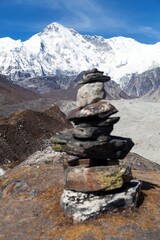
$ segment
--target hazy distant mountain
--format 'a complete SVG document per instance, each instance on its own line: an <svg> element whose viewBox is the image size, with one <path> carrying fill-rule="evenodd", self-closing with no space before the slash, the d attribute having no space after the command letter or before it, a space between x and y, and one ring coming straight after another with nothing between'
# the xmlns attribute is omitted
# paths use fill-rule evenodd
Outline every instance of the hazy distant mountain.
<svg viewBox="0 0 160 240"><path fill-rule="evenodd" d="M9 76L14 81L21 80L25 78L29 78L46 77L56 75L66 75L70 76L78 74L82 71L88 69L95 67L107 73L115 82L119 83L122 89L130 92L130 95L140 96L144 89L136 91L132 86L143 78L143 84L140 83L141 86L145 85L146 73L142 74L148 70L156 69L160 67L160 43L154 44L152 45L142 44L130 38L120 37L116 37L108 39L98 36L82 35L72 29L63 26L57 23L52 23L46 27L43 31L33 36L28 40L23 42L19 40L16 41L10 38L0 38L0 72L5 75ZM56 88L60 86L64 88L69 84L67 77L62 85L57 82L54 82ZM144 77L139 77L141 73ZM132 87L128 90L130 85Z"/></svg>

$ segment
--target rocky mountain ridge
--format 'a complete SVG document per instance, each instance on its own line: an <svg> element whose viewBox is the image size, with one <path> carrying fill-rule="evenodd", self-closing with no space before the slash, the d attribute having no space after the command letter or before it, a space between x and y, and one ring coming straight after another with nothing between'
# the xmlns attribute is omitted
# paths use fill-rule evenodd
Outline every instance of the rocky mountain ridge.
<svg viewBox="0 0 160 240"><path fill-rule="evenodd" d="M134 85L137 80L137 75L141 74L145 81L146 74L143 72L152 71L160 67L160 60L159 56L160 52L160 43L154 44L152 45L142 44L130 38L121 37L117 37L106 39L100 36L96 36L82 35L72 29L67 28L57 23L51 23L41 32L33 36L29 39L23 42L20 40L15 41L10 38L0 38L0 49L1 53L0 60L0 72L9 77L14 81L21 80L25 78L41 77L57 75L70 75L70 76L79 74L81 71L95 67L111 76L111 79L119 83L122 89L126 89L128 85ZM136 92L136 95L141 96L141 90ZM67 78L65 80L64 87L68 84Z"/></svg>

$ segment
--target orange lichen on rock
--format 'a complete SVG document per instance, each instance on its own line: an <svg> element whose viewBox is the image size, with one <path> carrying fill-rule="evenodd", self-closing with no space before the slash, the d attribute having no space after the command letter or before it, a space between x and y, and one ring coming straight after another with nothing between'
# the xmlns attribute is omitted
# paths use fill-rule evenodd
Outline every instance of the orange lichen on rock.
<svg viewBox="0 0 160 240"><path fill-rule="evenodd" d="M142 182L142 191L138 209L133 210L129 209L116 212L103 214L97 218L91 219L86 222L75 224L73 225L72 221L64 215L63 211L60 207L60 199L63 189L63 165L42 164L39 166L20 166L8 171L5 177L2 176L0 181L1 189L3 189L11 182L18 180L26 183L28 187L21 192L12 192L4 198L0 196L0 226L1 228L0 239L13 239L13 231L16 239L53 240L61 239L66 240L82 240L87 239L106 240L112 238L120 240L122 239L137 240L145 239L150 240L150 239L159 240L160 230L159 222L160 218L160 172L142 172L134 171L134 176L139 178ZM29 194L35 191L35 195Z"/></svg>

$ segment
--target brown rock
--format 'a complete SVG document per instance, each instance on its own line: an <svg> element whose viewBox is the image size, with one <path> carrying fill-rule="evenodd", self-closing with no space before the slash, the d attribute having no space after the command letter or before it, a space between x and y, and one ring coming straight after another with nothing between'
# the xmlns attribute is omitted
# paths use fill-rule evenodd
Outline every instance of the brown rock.
<svg viewBox="0 0 160 240"><path fill-rule="evenodd" d="M129 167L121 166L116 166L108 166L88 167L90 168L84 167L68 167L65 171L65 189L70 190L84 192L101 191L99 190L108 191L120 188L122 187L124 182L128 182L132 179L131 170Z"/></svg>

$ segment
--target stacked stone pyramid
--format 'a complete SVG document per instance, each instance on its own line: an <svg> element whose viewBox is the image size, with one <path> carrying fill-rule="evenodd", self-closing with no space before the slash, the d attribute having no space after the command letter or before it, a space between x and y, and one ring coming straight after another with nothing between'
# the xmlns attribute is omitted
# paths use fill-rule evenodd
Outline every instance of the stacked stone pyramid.
<svg viewBox="0 0 160 240"><path fill-rule="evenodd" d="M110 135L113 129L114 124L119 121L119 117L110 117L117 112L117 109L105 99L105 94L104 83L110 80L110 76L104 76L103 72L93 69L85 72L82 79L79 83L81 85L77 95L77 108L71 111L68 116L68 119L73 123L74 127L66 132L59 133L54 139L54 149L57 151L61 151L65 152L70 156L64 162L64 191L61 198L61 205L67 215L72 218L74 222L82 221L98 215L107 210L123 207L131 207L135 206L139 195L141 183L137 180L133 180L133 179L130 167L119 164L120 159L124 158L132 148L134 144L130 138L124 138Z"/></svg>

